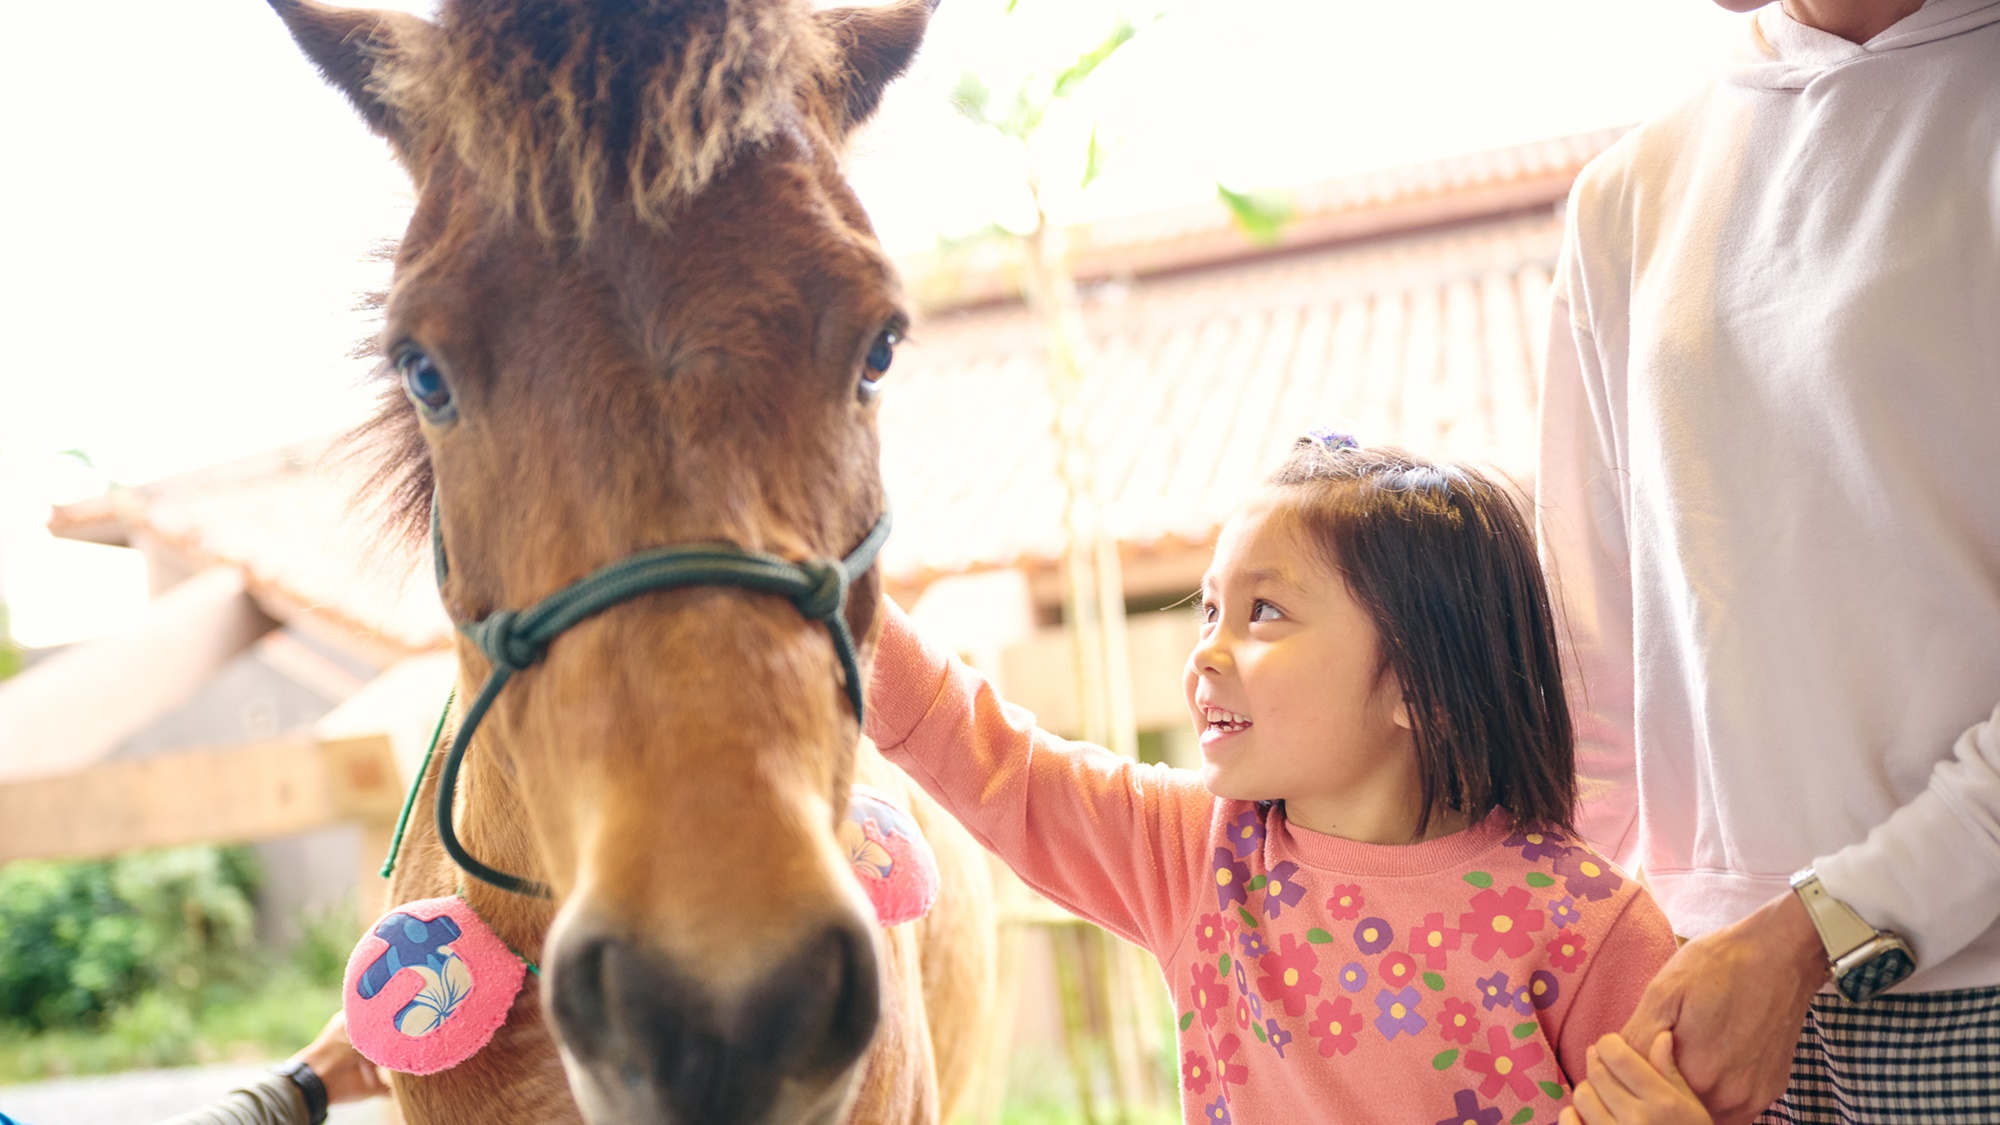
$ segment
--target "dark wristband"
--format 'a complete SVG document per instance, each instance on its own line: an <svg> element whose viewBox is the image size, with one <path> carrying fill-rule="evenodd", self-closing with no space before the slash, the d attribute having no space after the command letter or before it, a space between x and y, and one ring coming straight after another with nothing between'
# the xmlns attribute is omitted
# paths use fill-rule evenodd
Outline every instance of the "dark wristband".
<svg viewBox="0 0 2000 1125"><path fill-rule="evenodd" d="M327 1119L329 1102L326 1087L321 1079L308 1064L300 1060L294 1060L273 1067L273 1072L287 1078L299 1089L306 1103L310 1125L321 1125Z"/></svg>

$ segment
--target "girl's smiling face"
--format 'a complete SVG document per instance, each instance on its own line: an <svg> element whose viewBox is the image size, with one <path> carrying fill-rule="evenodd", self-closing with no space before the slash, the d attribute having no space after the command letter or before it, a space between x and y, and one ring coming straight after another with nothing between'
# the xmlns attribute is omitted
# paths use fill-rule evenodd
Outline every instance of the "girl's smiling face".
<svg viewBox="0 0 2000 1125"><path fill-rule="evenodd" d="M1414 832L1421 789L1408 716L1395 677L1382 663L1373 619L1350 594L1344 580L1308 546L1280 495L1271 494L1245 508L1224 526L1201 591L1203 629L1184 669L1185 694L1203 753L1203 780L1211 792L1226 799L1286 801L1287 818L1302 827L1367 842L1407 844Z"/></svg>

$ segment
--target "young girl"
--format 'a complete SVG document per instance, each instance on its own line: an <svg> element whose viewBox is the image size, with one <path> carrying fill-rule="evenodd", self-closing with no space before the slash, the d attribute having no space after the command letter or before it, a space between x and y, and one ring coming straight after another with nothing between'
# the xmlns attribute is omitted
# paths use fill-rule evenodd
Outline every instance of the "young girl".
<svg viewBox="0 0 2000 1125"><path fill-rule="evenodd" d="M1045 733L967 667L925 645L892 608L876 653L867 733L1033 887L1070 910L1150 950L1164 969L1178 1015L1182 1100L1187 1122L1553 1122L1597 1058L1592 1045L1621 1026L1674 946L1665 918L1641 889L1569 835L1575 794L1571 730L1549 600L1529 532L1507 495L1475 471L1316 432L1222 532L1201 592L1203 627L1184 671L1186 699L1203 751L1200 773L1141 764ZM1615 1060L1635 1081L1577 1099L1590 1119L1642 1120L1661 1099L1647 1097L1658 1063L1624 1051Z"/></svg>

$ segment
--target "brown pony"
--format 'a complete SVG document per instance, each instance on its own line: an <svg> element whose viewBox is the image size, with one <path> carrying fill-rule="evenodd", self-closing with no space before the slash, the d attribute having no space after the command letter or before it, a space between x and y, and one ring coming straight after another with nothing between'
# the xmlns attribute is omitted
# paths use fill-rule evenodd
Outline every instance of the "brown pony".
<svg viewBox="0 0 2000 1125"><path fill-rule="evenodd" d="M397 257L381 345L396 388L370 428L392 451L383 475L411 524L428 524L434 496L449 569L442 598L461 624L529 606L588 574L643 550L717 542L793 560L846 556L884 511L873 400L905 320L897 280L841 170L842 144L913 55L930 17L926 0L814 12L805 0L446 0L438 19L270 0L305 53L390 144L420 193ZM545 901L466 879L422 816L392 885L393 902L462 893L501 936L543 969L488 1048L452 1070L394 1083L410 1122L937 1122L968 1082L991 978L991 892L976 845L863 743L828 629L783 598L719 585L642 594L576 624L512 681L478 729L456 798L456 832L477 859L552 889ZM927 920L886 930L876 925L834 832L857 780L913 806L939 857L945 892ZM866 662L881 592L873 571L852 585L845 617ZM491 671L478 644L459 638L461 699ZM440 783L433 766L418 799L428 808Z"/></svg>

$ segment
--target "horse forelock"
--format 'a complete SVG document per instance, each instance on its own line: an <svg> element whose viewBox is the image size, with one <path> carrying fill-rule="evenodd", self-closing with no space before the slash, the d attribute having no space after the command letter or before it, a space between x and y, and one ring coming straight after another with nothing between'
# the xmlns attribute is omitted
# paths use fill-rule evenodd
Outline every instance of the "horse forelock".
<svg viewBox="0 0 2000 1125"><path fill-rule="evenodd" d="M610 196L628 201L643 222L662 226L678 204L698 194L735 158L798 119L801 93L812 93L834 49L803 0L445 0L434 35L422 42L398 44L377 62L373 80L377 93L413 129L416 152L448 150L504 212L525 214L543 234L587 235L599 208Z"/></svg>

